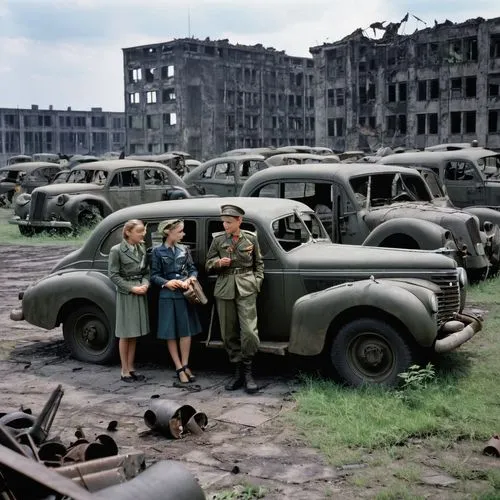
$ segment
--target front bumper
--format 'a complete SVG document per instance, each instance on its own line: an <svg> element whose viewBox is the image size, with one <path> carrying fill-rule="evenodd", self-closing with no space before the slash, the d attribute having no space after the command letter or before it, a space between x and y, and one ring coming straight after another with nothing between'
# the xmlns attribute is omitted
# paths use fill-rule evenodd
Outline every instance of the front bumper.
<svg viewBox="0 0 500 500"><path fill-rule="evenodd" d="M448 324L450 326L450 330L456 330L455 326L461 323L462 328L457 331L454 331L442 339L437 339L434 348L435 352L440 353L449 352L457 348L469 340L482 329L482 319L471 315L456 313L454 317L455 321L449 321L443 325L442 329L446 330Z"/></svg>
<svg viewBox="0 0 500 500"><path fill-rule="evenodd" d="M37 227L60 228L72 228L71 222L67 221L31 221L26 219L22 219L18 216L13 216L7 223L20 226L31 227Z"/></svg>

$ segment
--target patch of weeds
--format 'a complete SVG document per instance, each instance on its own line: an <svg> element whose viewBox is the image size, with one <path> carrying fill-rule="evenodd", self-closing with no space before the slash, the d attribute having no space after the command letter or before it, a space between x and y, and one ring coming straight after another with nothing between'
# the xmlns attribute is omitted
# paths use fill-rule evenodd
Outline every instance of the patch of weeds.
<svg viewBox="0 0 500 500"><path fill-rule="evenodd" d="M496 469L492 469L492 470L487 471L487 477L488 481L495 490L499 490L500 492L500 470Z"/></svg>
<svg viewBox="0 0 500 500"><path fill-rule="evenodd" d="M434 367L430 362L425 367L421 367L418 365L411 365L406 372L398 374L398 377L401 378L402 382L400 390L395 393L401 400L411 408L416 408L422 404L426 396L426 392L425 390L435 379L436 373Z"/></svg>
<svg viewBox="0 0 500 500"><path fill-rule="evenodd" d="M462 462L447 460L449 461L443 461L441 465L444 470L453 477L460 480L484 480L489 478L487 470L481 470L469 467Z"/></svg>
<svg viewBox="0 0 500 500"><path fill-rule="evenodd" d="M346 482L352 486L359 488L365 488L371 485L372 481L370 477L359 475L353 475L346 478Z"/></svg>
<svg viewBox="0 0 500 500"><path fill-rule="evenodd" d="M408 483L417 483L421 478L421 470L417 465L413 464L408 465L400 468L394 471L393 475L398 479L406 481Z"/></svg>
<svg viewBox="0 0 500 500"><path fill-rule="evenodd" d="M425 500L425 496L414 494L408 491L407 487L403 485L398 485L387 489L377 494L375 497L376 500Z"/></svg>
<svg viewBox="0 0 500 500"><path fill-rule="evenodd" d="M264 487L248 484L244 485L239 485L235 486L232 490L226 490L215 494L210 497L210 500L251 500L265 498L267 491Z"/></svg>

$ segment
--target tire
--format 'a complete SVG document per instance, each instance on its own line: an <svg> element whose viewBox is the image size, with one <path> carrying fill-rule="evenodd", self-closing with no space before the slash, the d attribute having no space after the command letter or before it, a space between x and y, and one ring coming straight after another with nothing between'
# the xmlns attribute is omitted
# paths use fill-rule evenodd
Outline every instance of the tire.
<svg viewBox="0 0 500 500"><path fill-rule="evenodd" d="M98 207L90 204L86 202L82 202L79 207L77 221L77 231L94 228L103 218L100 211Z"/></svg>
<svg viewBox="0 0 500 500"><path fill-rule="evenodd" d="M366 384L379 384L389 386L396 386L399 381L398 374L404 372L414 362L415 354L400 334L389 324L377 319L369 318L355 320L343 326L333 339L330 352L330 358L334 369L344 383L356 387ZM367 359L370 354L375 358Z"/></svg>
<svg viewBox="0 0 500 500"><path fill-rule="evenodd" d="M106 364L115 360L117 356L117 342L106 317L102 310L98 307L92 304L79 306L79 307L68 314L63 321L63 336L74 358L81 361L99 364Z"/></svg>
<svg viewBox="0 0 500 500"><path fill-rule="evenodd" d="M18 225L19 231L22 236L31 237L35 234L35 232L34 228L29 226L26 226Z"/></svg>

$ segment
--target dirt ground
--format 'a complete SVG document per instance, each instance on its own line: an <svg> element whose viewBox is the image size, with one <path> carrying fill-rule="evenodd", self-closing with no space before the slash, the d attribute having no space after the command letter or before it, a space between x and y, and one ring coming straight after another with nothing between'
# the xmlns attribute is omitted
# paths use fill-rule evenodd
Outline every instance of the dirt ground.
<svg viewBox="0 0 500 500"><path fill-rule="evenodd" d="M138 365L147 378L144 383L128 384L119 381L119 367L89 365L71 359L64 345L60 328L49 332L22 322L9 320L9 311L19 304L17 296L29 283L44 275L59 258L72 249L66 246L17 246L0 245L0 385L0 412L16 411L22 405L35 413L39 412L53 389L60 383L65 393L52 428L52 436L60 435L64 443L73 442L75 429L81 426L88 438L104 433L110 420L118 420L118 429L112 435L122 453L133 449L143 451L149 463L163 459L174 459L181 462L194 473L209 498L215 492L231 489L236 484L262 485L265 489L265 499L372 498L387 486L386 476L397 476L398 470L410 475L410 465L405 456L395 457L392 463L353 464L342 468L331 467L317 451L307 447L281 417L294 407L293 393L297 388L297 383L284 361L273 357L262 358L256 372L262 390L254 396L240 391L228 393L222 388L229 374L223 353L211 351L198 352L192 364L196 372L201 390L197 392L173 386L174 373L167 361L167 351L156 350L153 358L141 351ZM208 415L208 427L201 437L191 435L180 440L170 440L150 432L144 423L143 416L152 395L190 405ZM471 481L459 481L447 475L437 465L440 456L415 443L410 463L417 462L421 474L427 479L418 484L417 492L425 498L467 498L486 486L481 475ZM478 470L498 466L496 459L488 459L466 446L447 451Z"/></svg>

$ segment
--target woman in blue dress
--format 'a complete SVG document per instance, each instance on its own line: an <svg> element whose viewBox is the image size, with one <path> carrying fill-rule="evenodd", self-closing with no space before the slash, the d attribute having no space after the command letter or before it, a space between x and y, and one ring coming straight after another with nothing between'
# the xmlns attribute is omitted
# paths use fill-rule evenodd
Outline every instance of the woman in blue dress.
<svg viewBox="0 0 500 500"><path fill-rule="evenodd" d="M151 275L151 282L161 288L159 296L158 326L157 333L158 338L167 340L167 344L170 355L174 363L178 379L182 383L194 382L195 378L189 367L189 357L191 345L191 337L201 332L201 326L194 306L182 294L197 277L197 270L187 247L179 243L185 235L183 221L179 219L171 219L159 224L158 230L163 236L163 244L154 248L152 252Z"/></svg>

